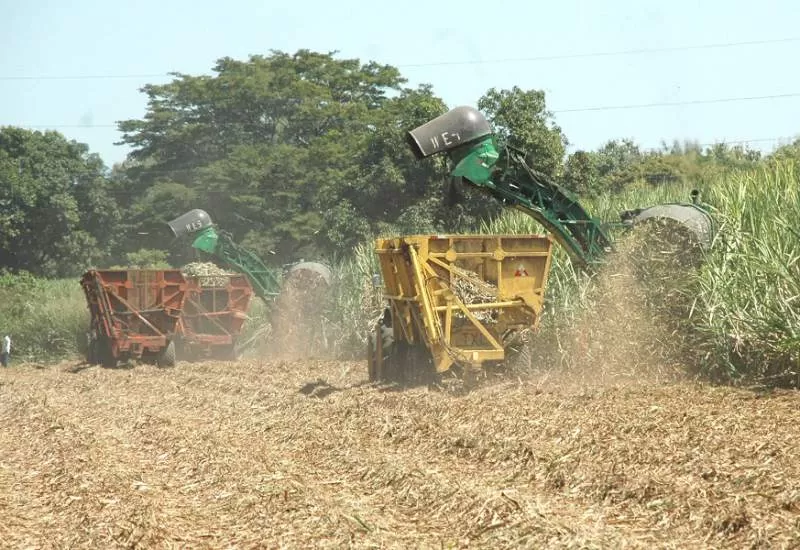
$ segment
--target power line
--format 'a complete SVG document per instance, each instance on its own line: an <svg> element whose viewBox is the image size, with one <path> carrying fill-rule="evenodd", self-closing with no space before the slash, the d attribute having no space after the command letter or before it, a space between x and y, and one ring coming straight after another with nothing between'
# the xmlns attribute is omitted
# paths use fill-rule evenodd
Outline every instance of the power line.
<svg viewBox="0 0 800 550"><path fill-rule="evenodd" d="M701 143L695 144L701 148L707 148L719 145L724 145L728 146L762 142L777 142L783 140L793 142L798 139L797 135L791 136L786 135L769 138L757 138L737 140L731 140L721 139L713 142ZM185 174L202 167L191 167L175 169L149 169L145 167L128 167L131 168L138 168L150 175L160 175ZM111 193L121 196L129 196L141 194L138 190L116 189ZM644 152L654 152L663 151L663 146L652 146L650 147L640 146L640 150ZM207 192L211 194L222 194L227 193L223 190L208 190ZM593 151L590 149L579 149L578 150ZM122 164L122 160L113 164ZM694 143L690 140L686 140L690 144ZM669 146L667 140L663 141Z"/></svg>
<svg viewBox="0 0 800 550"><path fill-rule="evenodd" d="M800 37L788 37L788 38L735 42L655 48L646 48L601 52L589 52L583 53L550 55L529 57L504 58L485 60L432 62L395 65L399 67L425 67L451 65L468 65L493 63L526 62L561 60L585 58L607 57L648 54L709 49L713 49L794 42L800 41Z"/></svg>
<svg viewBox="0 0 800 550"><path fill-rule="evenodd" d="M553 113L561 113L616 110L661 107L682 106L691 105L721 103L731 102L787 98L800 96L800 92L794 92L792 93L778 94L758 96L752 96L729 98L718 98L703 100L694 100L670 102L664 102L644 104L634 104L610 106L587 107L556 110L550 111Z"/></svg>
<svg viewBox="0 0 800 550"><path fill-rule="evenodd" d="M644 48L599 52L590 52L522 57L479 60L461 60L430 62L406 63L394 65L399 68L406 68L507 63L513 63L547 61L649 54L699 50L716 49L786 43L800 42L800 36L772 39L719 43L653 48ZM49 80L83 80L157 78L172 76L168 71L164 73L71 75L22 75L0 76L0 81Z"/></svg>
<svg viewBox="0 0 800 550"><path fill-rule="evenodd" d="M784 140L793 143L798 139L798 135L785 135L768 138L755 138L735 140L720 139L712 142L701 143L697 143L696 146L702 148L707 148L719 145L724 145L728 146L762 142L776 142ZM132 166L127 169L140 169L150 175L163 175L186 174L203 166L195 166L171 169L157 168L150 168L142 166ZM116 189L111 192L115 195L124 196L141 194L141 192L136 190L122 189ZM654 152L663 151L664 145L647 147L643 145L639 145L639 149L644 152ZM222 190L206 190L211 194L221 194L226 193ZM692 145L696 145L690 140L671 140L680 142L684 141ZM577 150L592 151L592 149L586 149L570 147L570 149ZM664 139L662 143L669 147L668 139ZM112 164L121 164L125 161L117 161ZM112 165L107 167L111 169Z"/></svg>
<svg viewBox="0 0 800 550"><path fill-rule="evenodd" d="M580 112L605 111L663 107L671 107L693 105L722 103L787 98L800 97L800 92L791 92L791 93L725 98L716 98L701 100L692 100L669 102L662 102L642 104L630 104L620 105L587 107L551 110L553 114ZM0 123L0 126L7 125L36 129L69 128L117 128L117 124L37 124L33 125L27 124L14 124ZM228 123L215 123L219 126L242 124L239 122L232 122Z"/></svg>

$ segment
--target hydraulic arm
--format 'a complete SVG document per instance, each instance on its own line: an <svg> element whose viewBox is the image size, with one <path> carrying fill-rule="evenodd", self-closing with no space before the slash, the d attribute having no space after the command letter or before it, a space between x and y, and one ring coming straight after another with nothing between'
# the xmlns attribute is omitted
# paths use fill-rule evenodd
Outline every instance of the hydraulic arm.
<svg viewBox="0 0 800 550"><path fill-rule="evenodd" d="M598 262L611 246L611 241L599 221L592 217L570 193L544 175L533 170L527 165L521 152L507 146L498 151L497 141L489 124L480 112L470 107L459 107L409 132L407 139L418 159L446 152L455 165L451 175L473 185L507 206L522 210L542 224L566 250L577 265L587 267Z"/></svg>
<svg viewBox="0 0 800 550"><path fill-rule="evenodd" d="M235 243L230 234L215 227L210 217L204 210L195 209L167 223L175 236L179 237L189 234L196 234L192 247L213 256L218 264L247 276L256 294L264 300L269 300L273 297L278 295L281 287L280 272L276 270L268 268L260 258L250 250Z"/></svg>
<svg viewBox="0 0 800 550"><path fill-rule="evenodd" d="M523 153L508 146L498 149L498 143L490 124L480 112L470 106L460 106L408 132L406 138L417 159L446 153L454 165L451 175L480 189L503 204L526 212L552 233L555 240L564 247L577 267L592 270L612 247L612 241L599 220L591 216L571 193L543 174L537 172L528 166ZM708 213L696 204L683 204L675 203L623 212L621 224L630 226L650 218L670 218L678 221L693 231L702 244L709 244L714 223Z"/></svg>

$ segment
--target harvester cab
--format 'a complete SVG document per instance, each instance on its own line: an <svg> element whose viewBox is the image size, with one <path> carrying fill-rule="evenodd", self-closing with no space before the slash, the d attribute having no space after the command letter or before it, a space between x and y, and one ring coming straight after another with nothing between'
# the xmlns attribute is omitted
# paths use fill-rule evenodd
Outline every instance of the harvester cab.
<svg viewBox="0 0 800 550"><path fill-rule="evenodd" d="M402 379L410 363L427 362L442 373L455 364L469 369L506 360L509 346L538 325L551 258L551 239L563 247L576 267L593 273L613 248L610 228L628 229L655 220L675 221L703 246L710 244L714 221L699 200L699 193L692 193L692 203L663 204L622 212L618 223L605 224L591 215L571 192L529 166L524 152L500 143L489 122L477 109L462 105L407 132L405 139L418 160L445 153L452 163L451 178L479 189L505 206L521 210L536 220L549 234L545 235L413 236L376 240L376 252L380 263L388 315L378 322L370 341L368 354L370 380Z"/></svg>

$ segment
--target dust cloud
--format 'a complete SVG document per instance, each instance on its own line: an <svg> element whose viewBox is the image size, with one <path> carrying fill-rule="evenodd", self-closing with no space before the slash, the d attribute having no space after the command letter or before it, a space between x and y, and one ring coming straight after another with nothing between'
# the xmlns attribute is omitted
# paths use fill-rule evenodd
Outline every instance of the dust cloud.
<svg viewBox="0 0 800 550"><path fill-rule="evenodd" d="M702 252L689 233L680 226L666 219L646 224L623 237L595 275L578 311L570 318L546 329L532 338L522 358L528 361L529 371L542 379L584 386L629 385L670 383L686 378L691 358L691 331L688 324L692 303L691 278L698 265Z"/></svg>
<svg viewBox="0 0 800 550"><path fill-rule="evenodd" d="M309 270L298 270L290 274L285 280L280 293L272 306L272 313L270 317L269 344L267 355L272 359L295 360L326 357L328 348L325 312L327 305L329 287L321 275Z"/></svg>

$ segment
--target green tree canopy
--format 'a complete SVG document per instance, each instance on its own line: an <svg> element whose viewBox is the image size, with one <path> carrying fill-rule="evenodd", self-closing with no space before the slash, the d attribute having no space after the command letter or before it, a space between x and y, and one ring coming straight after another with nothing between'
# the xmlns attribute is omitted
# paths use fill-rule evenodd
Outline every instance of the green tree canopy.
<svg viewBox="0 0 800 550"><path fill-rule="evenodd" d="M439 192L430 185L442 179L441 164L416 162L402 139L404 131L446 111L446 107L428 85L409 89L397 68L301 50L292 55L274 51L268 56L252 56L245 62L223 57L214 67L215 77L177 74L170 84L145 86L149 106L143 119L120 122L124 142L134 147L126 173L141 196L130 208L138 228L174 217L191 208L205 208L220 225L261 254L274 253L281 262L357 244L362 238L399 222L405 210ZM431 222L444 216L434 208L425 212ZM142 241L138 247L158 248L160 243Z"/></svg>
<svg viewBox="0 0 800 550"><path fill-rule="evenodd" d="M641 175L636 170L642 162L645 156L634 142L628 139L621 140L610 140L596 151L586 151L580 150L568 156L565 164L564 177L566 186L580 195L595 196L609 192L618 192Z"/></svg>
<svg viewBox="0 0 800 550"><path fill-rule="evenodd" d="M478 102L478 109L482 111L493 125L498 135L508 144L526 153L528 165L550 176L560 175L566 147L568 142L560 127L552 121L552 115L546 108L544 92L539 90L524 90L515 86L511 89L498 90L492 87Z"/></svg>
<svg viewBox="0 0 800 550"><path fill-rule="evenodd" d="M105 175L105 168L98 155L90 153L86 145L68 140L58 132L41 132L3 126L0 130L0 266L13 271L22 270L44 276L72 276L91 265L107 260L118 236L115 229L119 218L112 185Z"/></svg>

